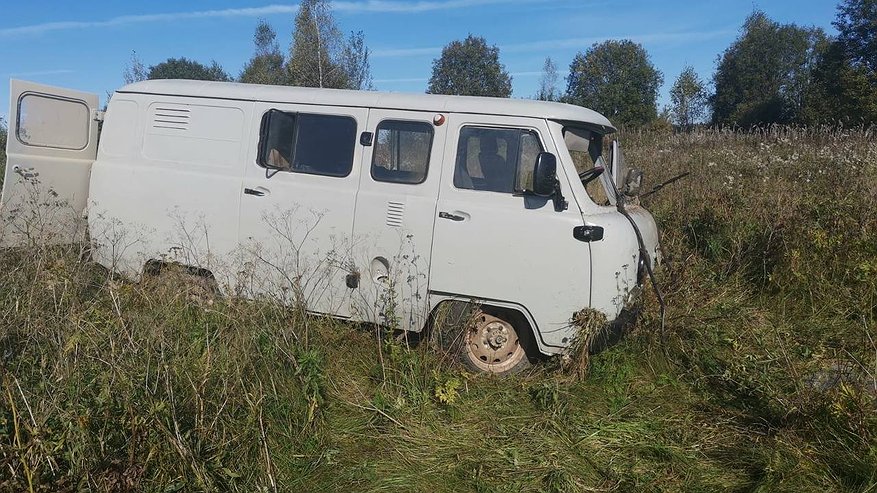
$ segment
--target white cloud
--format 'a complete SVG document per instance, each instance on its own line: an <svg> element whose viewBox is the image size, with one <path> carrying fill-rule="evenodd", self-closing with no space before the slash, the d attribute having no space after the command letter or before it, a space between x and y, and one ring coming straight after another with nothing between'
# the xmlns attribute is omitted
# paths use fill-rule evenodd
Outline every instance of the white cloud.
<svg viewBox="0 0 877 493"><path fill-rule="evenodd" d="M263 7L183 12L119 16L103 21L67 21L53 22L8 28L0 28L0 36L13 36L42 34L54 31L84 29L90 29L144 23L167 22L191 19L206 18L256 17L277 14L290 14L297 11L297 5L269 5Z"/></svg>
<svg viewBox="0 0 877 493"><path fill-rule="evenodd" d="M584 49L594 44L609 40L618 40L627 39L638 43L655 44L664 44L678 42L689 42L702 41L736 34L736 30L730 29L726 30L693 32L651 33L612 36L600 36L537 41L535 42L505 45L500 47L503 52L510 53L517 53L543 51L555 49L574 48Z"/></svg>
<svg viewBox="0 0 877 493"><path fill-rule="evenodd" d="M611 36L601 36L547 40L501 45L499 47L502 53L548 52L552 50L574 48L585 49L596 43L612 39L618 40L627 39L640 43L655 44L666 44L682 42L695 42L736 35L737 29L723 29L712 31L657 33L651 33ZM389 48L372 50L371 56L386 58L399 57L410 57L441 54L442 47L425 47L423 48Z"/></svg>
<svg viewBox="0 0 877 493"><path fill-rule="evenodd" d="M344 1L337 1L332 3L334 10L345 12L418 13L433 11L465 8L496 4L525 3L543 2L547 0L456 0L434 1L402 1L380 0L367 0L362 2Z"/></svg>
<svg viewBox="0 0 877 493"><path fill-rule="evenodd" d="M7 37L43 34L56 31L91 29L146 23L168 22L192 19L209 18L257 17L281 14L295 14L298 9L298 4L274 4L260 7L166 13L117 16L106 20L96 21L58 21L15 27L0 28L0 37ZM544 2L550 0L467 0L419 1L409 2L398 0L365 0L363 1L343 1L333 2L333 7L337 12L354 13L368 12L379 13L418 13L442 10L459 9L494 4L502 4Z"/></svg>

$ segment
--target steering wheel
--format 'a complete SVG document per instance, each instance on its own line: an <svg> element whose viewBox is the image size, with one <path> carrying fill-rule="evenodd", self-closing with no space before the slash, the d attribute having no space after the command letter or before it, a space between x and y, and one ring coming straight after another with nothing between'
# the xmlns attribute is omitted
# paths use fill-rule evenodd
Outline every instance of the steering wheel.
<svg viewBox="0 0 877 493"><path fill-rule="evenodd" d="M590 182L602 175L605 170L604 166L596 166L586 170L579 173L578 175L583 184L586 185Z"/></svg>

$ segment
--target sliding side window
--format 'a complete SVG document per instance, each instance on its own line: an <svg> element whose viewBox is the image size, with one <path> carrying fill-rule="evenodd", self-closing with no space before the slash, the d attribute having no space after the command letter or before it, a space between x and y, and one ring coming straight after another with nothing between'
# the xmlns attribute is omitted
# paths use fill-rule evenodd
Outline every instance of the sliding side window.
<svg viewBox="0 0 877 493"><path fill-rule="evenodd" d="M269 110L263 117L260 138L259 164L264 167L284 171L339 177L350 175L353 164L356 141L356 122L352 117L330 115L284 112L277 110Z"/></svg>

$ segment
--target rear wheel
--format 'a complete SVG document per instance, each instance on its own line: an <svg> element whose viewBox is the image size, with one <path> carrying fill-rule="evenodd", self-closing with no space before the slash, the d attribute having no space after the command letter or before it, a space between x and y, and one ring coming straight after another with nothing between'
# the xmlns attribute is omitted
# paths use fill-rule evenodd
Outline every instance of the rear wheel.
<svg viewBox="0 0 877 493"><path fill-rule="evenodd" d="M161 300L168 301L182 299L204 306L213 304L218 292L215 281L205 272L201 272L196 269L176 264L156 264L146 266L144 279L149 289L155 293Z"/></svg>
<svg viewBox="0 0 877 493"><path fill-rule="evenodd" d="M528 358L517 330L509 321L483 312L477 312L464 332L462 356L463 363L475 371L499 374L509 374L518 372L530 366Z"/></svg>

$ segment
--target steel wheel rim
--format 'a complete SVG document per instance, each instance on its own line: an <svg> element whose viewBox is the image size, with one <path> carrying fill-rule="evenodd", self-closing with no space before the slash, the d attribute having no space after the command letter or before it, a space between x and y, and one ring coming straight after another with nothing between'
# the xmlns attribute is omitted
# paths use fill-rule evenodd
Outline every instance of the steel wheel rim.
<svg viewBox="0 0 877 493"><path fill-rule="evenodd" d="M521 346L519 337L512 325L498 318L480 313L466 333L466 345L467 357L475 366L484 371L495 373L502 373L516 366L525 356L525 352Z"/></svg>

